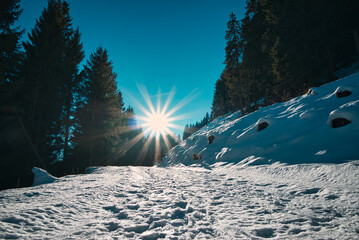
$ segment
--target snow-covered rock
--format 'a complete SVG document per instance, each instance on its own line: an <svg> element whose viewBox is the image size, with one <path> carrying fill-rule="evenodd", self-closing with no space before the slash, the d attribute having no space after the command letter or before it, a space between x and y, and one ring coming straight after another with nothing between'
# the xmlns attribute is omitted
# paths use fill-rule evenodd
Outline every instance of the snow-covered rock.
<svg viewBox="0 0 359 240"><path fill-rule="evenodd" d="M359 72L352 75L327 84L317 88L310 89L307 94L293 99L287 102L279 103L258 110L243 117L238 112L225 116L219 117L181 143L170 151L160 164L162 166L201 164L207 166L217 162L238 163L245 165L253 165L277 162L290 164L307 163L341 163L351 160L359 160ZM207 138L212 134L215 138L212 144L208 144ZM202 155L201 160L193 161L193 154Z"/></svg>
<svg viewBox="0 0 359 240"><path fill-rule="evenodd" d="M32 170L32 171L34 175L34 181L32 186L36 186L40 185L54 182L56 179L56 177L54 177L44 170L40 168L34 167Z"/></svg>

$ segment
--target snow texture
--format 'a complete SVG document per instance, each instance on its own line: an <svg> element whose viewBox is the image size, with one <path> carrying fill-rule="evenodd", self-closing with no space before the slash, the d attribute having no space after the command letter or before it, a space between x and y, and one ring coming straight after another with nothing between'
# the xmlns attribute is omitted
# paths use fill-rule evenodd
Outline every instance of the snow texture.
<svg viewBox="0 0 359 240"><path fill-rule="evenodd" d="M219 162L236 163L240 162L244 166L277 162L290 164L309 163L343 163L349 160L359 160L359 73L316 88L312 88L304 95L283 103L278 103L258 110L241 118L240 112L217 118L171 150L159 166L167 166L199 164L206 166ZM202 156L201 160L194 162L192 158L194 154ZM215 138L212 144L208 144L207 136L214 136Z"/></svg>
<svg viewBox="0 0 359 240"><path fill-rule="evenodd" d="M357 239L359 231L359 160L342 164L301 164L295 165L275 164L243 167L241 163L233 164L216 163L206 168L193 166L189 167L113 167L93 168L90 174L63 177L52 183L28 188L4 190L0 192L0 239L180 239L261 239L265 238L280 239Z"/></svg>
<svg viewBox="0 0 359 240"><path fill-rule="evenodd" d="M284 103L279 103L240 118L239 112L218 118L170 151L158 167L92 167L87 169L87 174L55 178L39 168L33 169L35 176L34 187L0 191L0 239L215 239L359 239L359 101L359 73L319 87L311 89L307 94ZM214 136L213 141L210 145L208 136ZM194 153L202 158L194 161Z"/></svg>

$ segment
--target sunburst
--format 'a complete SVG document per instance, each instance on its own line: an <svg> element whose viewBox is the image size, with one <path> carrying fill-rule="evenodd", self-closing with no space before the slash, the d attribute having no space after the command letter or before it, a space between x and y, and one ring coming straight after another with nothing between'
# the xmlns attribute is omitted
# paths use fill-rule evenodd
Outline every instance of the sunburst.
<svg viewBox="0 0 359 240"><path fill-rule="evenodd" d="M172 130L174 129L183 130L183 126L176 124L177 121L188 118L188 115L176 115L177 111L194 99L196 90L193 91L173 107L174 108L168 109L175 95L175 88L172 88L167 97L165 103L161 106L161 91L159 90L157 94L157 100L156 109L152 102L151 98L146 88L141 85L137 85L138 89L144 100L147 106L146 107L135 98L130 95L131 99L142 113L142 115L137 113L135 118L139 120L139 127L145 129L140 134L129 142L126 146L129 148L136 144L140 139L149 134L147 141L138 156L138 158L146 155L151 142L155 137L155 161L160 161L160 140L161 138L169 151L170 148L168 136L176 137Z"/></svg>

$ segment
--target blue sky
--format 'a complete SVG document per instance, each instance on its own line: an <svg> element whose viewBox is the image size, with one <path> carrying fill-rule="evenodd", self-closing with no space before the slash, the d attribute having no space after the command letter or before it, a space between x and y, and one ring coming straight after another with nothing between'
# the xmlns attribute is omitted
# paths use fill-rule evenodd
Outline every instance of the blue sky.
<svg viewBox="0 0 359 240"><path fill-rule="evenodd" d="M206 113L210 111L214 90L215 83L223 69L225 41L224 37L229 14L233 11L240 20L244 14L245 0L125 0L68 0L74 27L79 27L87 60L90 54L100 45L108 50L110 58L113 62L114 70L118 75L117 81L119 89L123 94L126 106L131 105L135 110L135 114L144 115L135 103L134 99L146 105L136 85L145 86L153 102L156 103L158 90L160 89L162 106L164 104L172 88L176 88L176 93L169 107L171 109L188 95L193 95L192 100L173 115L187 115L185 119L178 120L174 123L183 126L187 123L193 123L202 119ZM47 4L47 0L21 0L21 7L23 11L18 23L28 33L34 26L43 9ZM173 131L182 135L183 129ZM28 40L25 34L23 40Z"/></svg>

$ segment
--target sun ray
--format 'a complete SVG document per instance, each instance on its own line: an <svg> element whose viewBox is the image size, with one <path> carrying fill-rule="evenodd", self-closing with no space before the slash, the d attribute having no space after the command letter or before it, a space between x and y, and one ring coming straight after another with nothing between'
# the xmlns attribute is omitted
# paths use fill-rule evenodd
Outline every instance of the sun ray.
<svg viewBox="0 0 359 240"><path fill-rule="evenodd" d="M170 143L166 135L162 135L162 138L165 144L167 151L169 151L171 147Z"/></svg>
<svg viewBox="0 0 359 240"><path fill-rule="evenodd" d="M197 89L194 89L193 91L184 98L177 104L168 112L167 113L168 116L170 116L177 111L190 102L196 97L197 97L198 91L197 93Z"/></svg>
<svg viewBox="0 0 359 240"><path fill-rule="evenodd" d="M161 113L162 115L166 115L166 112L169 106L169 105L172 101L174 97L176 91L174 86L173 88L172 86L172 88L166 101L165 105L164 105L162 110Z"/></svg>
<svg viewBox="0 0 359 240"><path fill-rule="evenodd" d="M160 89L158 89L156 109L152 103L151 99L146 88L138 84L138 88L146 103L149 108L149 112L148 110L143 111L145 114L145 116L138 115L137 118L143 122L141 126L150 131L150 135L152 135L157 138L168 133L169 133L169 128L173 128L181 130L182 127L173 123L175 121L180 119L184 119L188 115L176 116L172 116L175 112L181 108L195 97L196 90L193 91L177 104L171 110L167 111L171 102L174 97L175 92L175 88L172 88L168 96L162 109L161 108L161 98L162 94Z"/></svg>
<svg viewBox="0 0 359 240"><path fill-rule="evenodd" d="M155 110L149 95L147 89L145 87L138 84L137 85L137 86L146 103L149 108L151 113L154 114L155 114Z"/></svg>
<svg viewBox="0 0 359 240"><path fill-rule="evenodd" d="M140 153L137 158L136 160L139 161L141 161L141 164L139 165L143 165L146 155L149 149L150 144L153 138L153 136L149 136L149 137L146 141L143 148L141 149Z"/></svg>
<svg viewBox="0 0 359 240"><path fill-rule="evenodd" d="M169 123L168 124L168 128L166 129L173 128L179 130L183 130L183 126L177 124Z"/></svg>
<svg viewBox="0 0 359 240"><path fill-rule="evenodd" d="M184 119L189 118L189 114L176 115L176 112L194 99L198 93L197 89L194 90L172 108L170 106L177 90L173 86L169 93L163 94L159 87L156 97L150 96L144 85L137 84L138 89L145 103L143 106L138 100L139 99L132 98L143 114L144 115L136 115L136 119L140 121L139 128L142 129L143 137L148 136L137 158L137 162L144 161L149 151L149 148L153 146L155 162L161 161L161 157L163 147L161 148L162 143L168 151L171 148L172 140L177 141L177 136L173 133L172 129L183 130L183 126L179 125L175 122ZM134 145L136 141L141 137L137 137L130 145ZM164 102L162 98L165 95L167 96ZM162 101L164 104L160 105ZM155 102L152 102L153 98Z"/></svg>
<svg viewBox="0 0 359 240"><path fill-rule="evenodd" d="M128 142L127 142L123 148L124 148L124 151L126 151L126 150L131 148L138 142L142 139L145 134L145 132L140 132L142 133L139 133L136 137L132 139Z"/></svg>
<svg viewBox="0 0 359 240"><path fill-rule="evenodd" d="M155 163L157 163L161 161L160 156L161 155L160 150L160 137L157 137L156 135L155 142Z"/></svg>

